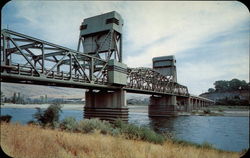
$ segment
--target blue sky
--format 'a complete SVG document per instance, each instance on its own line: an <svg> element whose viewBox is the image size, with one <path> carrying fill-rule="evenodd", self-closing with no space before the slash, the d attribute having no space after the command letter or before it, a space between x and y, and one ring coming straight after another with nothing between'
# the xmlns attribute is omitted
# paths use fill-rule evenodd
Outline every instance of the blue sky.
<svg viewBox="0 0 250 158"><path fill-rule="evenodd" d="M180 2L174 1L166 2L162 1L158 2L142 1L133 2L111 1L104 2L70 1L11 1L5 5L2 11L2 29L8 27L9 29L45 40L74 49L76 49L79 32L79 27L84 18L104 13L115 10L120 13L124 20L123 35L123 54L124 62L130 67L152 67L152 58L158 56L171 55L175 55L177 60L177 79L179 83L186 85L191 93L197 95L206 91L209 87L213 87L214 80L229 80L236 78L249 82L249 42L250 24L249 11L245 5L239 2L226 1L224 2L211 1L203 2L196 1L192 2Z"/></svg>

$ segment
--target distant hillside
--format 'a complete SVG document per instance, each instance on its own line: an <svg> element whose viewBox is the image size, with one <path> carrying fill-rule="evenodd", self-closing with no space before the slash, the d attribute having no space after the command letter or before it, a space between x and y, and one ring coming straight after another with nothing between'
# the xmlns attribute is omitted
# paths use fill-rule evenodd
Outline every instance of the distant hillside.
<svg viewBox="0 0 250 158"><path fill-rule="evenodd" d="M19 92L26 98L40 98L40 96L44 96L47 95L49 99L50 98L85 98L85 89L69 88L58 87L52 86L46 86L32 85L24 84L6 83L1 83L1 92L3 92L4 96L7 97L12 97L14 92L18 93ZM140 102L146 98L150 97L149 96L140 94L137 94L127 93L127 99L132 99L134 103L137 99Z"/></svg>
<svg viewBox="0 0 250 158"><path fill-rule="evenodd" d="M38 98L41 96L47 95L50 98L84 98L85 96L85 91L84 89L70 88L66 88L50 86L46 86L32 85L24 84L6 83L1 83L1 92L3 92L4 96L7 97L12 97L14 92L18 93L19 91L22 96L32 98Z"/></svg>
<svg viewBox="0 0 250 158"><path fill-rule="evenodd" d="M200 95L202 97L203 97L216 101L217 103L228 104L236 104L233 102L238 102L243 104L244 103L249 104L250 100L250 96L249 94L250 92L247 90L239 90L235 91L219 92L207 92Z"/></svg>
<svg viewBox="0 0 250 158"><path fill-rule="evenodd" d="M247 90L239 90L241 91L237 91L221 92L210 92L212 93L207 92L200 95L201 96L215 101L221 99L223 99L227 97L228 98L236 98L249 100L249 91Z"/></svg>
<svg viewBox="0 0 250 158"><path fill-rule="evenodd" d="M210 88L209 87L208 92L201 94L200 96L216 101L216 104L227 105L249 105L250 95L249 97L250 83L249 81L248 83L244 80L240 80L235 78L231 80L219 80L214 82L214 88Z"/></svg>

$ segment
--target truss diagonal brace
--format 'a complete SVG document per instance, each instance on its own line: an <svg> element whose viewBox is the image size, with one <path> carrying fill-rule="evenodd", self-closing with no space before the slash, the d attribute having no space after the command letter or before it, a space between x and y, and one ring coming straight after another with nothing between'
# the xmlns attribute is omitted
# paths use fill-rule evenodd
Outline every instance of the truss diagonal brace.
<svg viewBox="0 0 250 158"><path fill-rule="evenodd" d="M88 76L87 76L83 68L80 64L78 60L74 54L73 53L73 58L74 56L76 63L77 61L78 66L80 67L83 72L83 73L87 78L89 82L90 80ZM79 70L79 72L80 72L80 71Z"/></svg>
<svg viewBox="0 0 250 158"><path fill-rule="evenodd" d="M8 36L14 45L15 45L22 55L32 67L39 75L40 77L40 74L36 68L32 63L25 55L25 53L23 53L23 51L21 49L16 43L10 36Z"/></svg>
<svg viewBox="0 0 250 158"><path fill-rule="evenodd" d="M70 52L68 52L68 53L64 55L62 59L61 58L59 62L56 62L58 63L54 65L49 71L46 75L47 78L49 74L49 73L54 70L54 68L58 66L63 60L64 58L70 54Z"/></svg>

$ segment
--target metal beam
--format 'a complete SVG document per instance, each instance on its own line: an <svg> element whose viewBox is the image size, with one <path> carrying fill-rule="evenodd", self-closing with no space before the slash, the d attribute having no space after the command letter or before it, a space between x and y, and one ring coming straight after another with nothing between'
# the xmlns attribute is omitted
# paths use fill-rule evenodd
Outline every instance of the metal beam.
<svg viewBox="0 0 250 158"><path fill-rule="evenodd" d="M83 55L87 57L96 59L104 61L106 61L99 58L94 57L86 54L81 53L71 49L58 45L42 40L32 37L19 33L9 30L5 29L4 29L2 30L1 31L1 32L7 34L5 33L10 34L17 36L33 41L38 41L36 42L43 43L45 45L51 46L56 48L57 49L65 50L69 52L73 52L74 53ZM46 47L44 47L48 49L50 48Z"/></svg>
<svg viewBox="0 0 250 158"><path fill-rule="evenodd" d="M21 49L11 37L9 35L9 37L12 42L17 48L26 60L28 63L29 61L29 63L36 72L40 75L40 74L37 70L36 68L31 62L25 55Z"/></svg>
<svg viewBox="0 0 250 158"><path fill-rule="evenodd" d="M78 60L74 54L73 55L73 56L77 64L80 68L82 71L84 75L88 80L89 81L90 81L89 77L87 75L84 70L84 69L80 64Z"/></svg>
<svg viewBox="0 0 250 158"><path fill-rule="evenodd" d="M37 43L30 43L32 44L28 44L19 46L20 49L24 49L29 48L35 45ZM8 50L8 54L18 51L17 47L13 47L13 48L6 49ZM13 37L12 39L14 40Z"/></svg>
<svg viewBox="0 0 250 158"><path fill-rule="evenodd" d="M69 51L67 54L63 56L63 58L58 61L49 71L49 72L46 73L47 78L49 74L49 73L53 71L55 68L56 67L62 62L64 58L70 54Z"/></svg>

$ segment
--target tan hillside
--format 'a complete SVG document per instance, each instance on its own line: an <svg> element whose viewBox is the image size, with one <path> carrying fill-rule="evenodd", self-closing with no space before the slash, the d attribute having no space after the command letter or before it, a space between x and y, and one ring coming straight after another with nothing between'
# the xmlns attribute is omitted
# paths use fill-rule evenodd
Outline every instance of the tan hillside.
<svg viewBox="0 0 250 158"><path fill-rule="evenodd" d="M12 97L14 92L18 93L19 92L25 97L36 98L40 98L38 97L46 95L50 98L84 98L85 94L85 90L84 89L70 88L59 87L51 86L47 86L33 85L25 84L7 83L1 83L1 90L6 97Z"/></svg>

